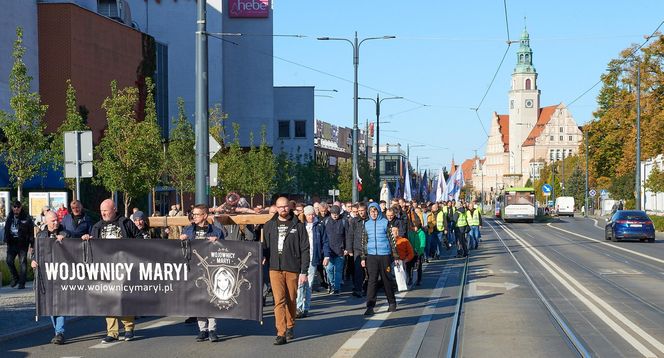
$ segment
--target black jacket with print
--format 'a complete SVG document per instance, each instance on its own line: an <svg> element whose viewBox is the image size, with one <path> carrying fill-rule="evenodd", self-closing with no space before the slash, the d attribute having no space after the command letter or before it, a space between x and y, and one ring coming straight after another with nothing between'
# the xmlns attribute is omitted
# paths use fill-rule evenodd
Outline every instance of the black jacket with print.
<svg viewBox="0 0 664 358"><path fill-rule="evenodd" d="M303 274L308 274L310 260L308 235L305 226L291 213L284 223L288 226L281 254L278 249L279 239L279 232L278 227L280 223L277 214L264 225L264 254L269 263L269 269L272 270L293 272Z"/></svg>

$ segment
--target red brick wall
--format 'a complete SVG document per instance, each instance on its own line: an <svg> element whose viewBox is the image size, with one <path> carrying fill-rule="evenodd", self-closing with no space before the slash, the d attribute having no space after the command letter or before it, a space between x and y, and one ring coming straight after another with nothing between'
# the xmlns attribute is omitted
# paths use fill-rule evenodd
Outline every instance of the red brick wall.
<svg viewBox="0 0 664 358"><path fill-rule="evenodd" d="M101 107L104 99L110 95L110 82L116 79L119 88L136 85L137 77L137 70L142 59L142 33L108 18L72 4L55 4L43 3L38 5L40 95L43 102L49 106L46 116L48 131L55 131L64 119L65 113L66 79L70 79L77 92L78 104L86 107L89 111L88 124L92 129L95 143L99 141L106 124L105 112Z"/></svg>

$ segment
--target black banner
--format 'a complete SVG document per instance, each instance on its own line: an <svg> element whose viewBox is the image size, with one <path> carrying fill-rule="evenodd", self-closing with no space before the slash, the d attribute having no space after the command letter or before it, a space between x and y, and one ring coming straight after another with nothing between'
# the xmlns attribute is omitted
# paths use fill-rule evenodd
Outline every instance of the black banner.
<svg viewBox="0 0 664 358"><path fill-rule="evenodd" d="M184 242L177 240L152 240L132 239L83 241L79 239L66 239L59 243L54 240L49 239L38 242L38 271L36 277L38 315L88 316L168 316L234 318L262 321L262 253L260 244L256 242L220 240L214 243L203 240Z"/></svg>

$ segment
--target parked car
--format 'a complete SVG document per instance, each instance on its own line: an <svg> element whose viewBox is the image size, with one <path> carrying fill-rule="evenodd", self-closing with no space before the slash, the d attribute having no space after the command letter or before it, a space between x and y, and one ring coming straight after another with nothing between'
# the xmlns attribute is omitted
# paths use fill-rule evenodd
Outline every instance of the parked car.
<svg viewBox="0 0 664 358"><path fill-rule="evenodd" d="M574 212L575 202L574 197L564 196L556 197L555 204L556 213L559 217L564 215L574 217Z"/></svg>
<svg viewBox="0 0 664 358"><path fill-rule="evenodd" d="M618 210L610 218L605 228L605 239L607 240L618 241L624 239L638 239L642 241L648 240L650 242L655 242L655 230L653 222L644 211L630 210Z"/></svg>

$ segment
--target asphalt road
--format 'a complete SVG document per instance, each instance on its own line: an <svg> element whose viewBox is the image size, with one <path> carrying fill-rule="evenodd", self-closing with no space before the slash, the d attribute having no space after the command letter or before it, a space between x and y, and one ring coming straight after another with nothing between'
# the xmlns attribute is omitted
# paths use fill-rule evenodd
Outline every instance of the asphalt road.
<svg viewBox="0 0 664 358"><path fill-rule="evenodd" d="M572 341L591 356L606 357L664 357L664 243L605 242L602 232L591 219L567 218L548 224L505 224L487 219L480 249L471 253L457 346L462 357L573 357L579 355ZM220 343L195 343L196 325L184 325L181 317L143 318L138 323L135 341L101 345L100 340L104 335L104 320L100 317L85 318L68 324L66 335L68 343L62 346L51 346L52 330L43 330L0 342L0 357L289 357L445 357L452 332L452 323L461 282L462 260L451 257L453 251L448 251L445 258L427 264L422 285L399 295L398 312L387 313L384 299L379 301L379 314L370 318L363 317L364 300L351 297L348 285L339 297L318 293L314 295L311 316L297 321L295 331L297 338L287 345L276 347L272 345L275 332L271 306L267 307L263 325L251 321L219 320Z"/></svg>

